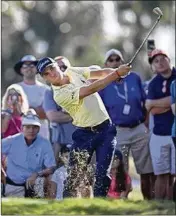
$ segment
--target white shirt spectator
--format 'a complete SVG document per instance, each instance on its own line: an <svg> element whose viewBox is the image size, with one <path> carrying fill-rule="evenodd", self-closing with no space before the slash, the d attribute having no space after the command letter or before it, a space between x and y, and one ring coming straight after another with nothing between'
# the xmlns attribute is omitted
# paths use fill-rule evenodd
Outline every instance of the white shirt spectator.
<svg viewBox="0 0 176 216"><path fill-rule="evenodd" d="M65 166L61 166L63 167L58 168L54 173L52 176L51 181L55 182L57 185L57 190L56 199L61 200L63 199L64 182L66 180L67 176L67 170Z"/></svg>
<svg viewBox="0 0 176 216"><path fill-rule="evenodd" d="M39 106L42 106L44 98L45 92L49 87L46 85L36 80L36 84L32 85L29 85L23 82L17 83L20 85L21 85L25 92L27 96L28 100L29 106L35 108ZM49 139L49 124L47 119L43 119L45 120L41 120L41 126L39 134L43 137L47 139Z"/></svg>

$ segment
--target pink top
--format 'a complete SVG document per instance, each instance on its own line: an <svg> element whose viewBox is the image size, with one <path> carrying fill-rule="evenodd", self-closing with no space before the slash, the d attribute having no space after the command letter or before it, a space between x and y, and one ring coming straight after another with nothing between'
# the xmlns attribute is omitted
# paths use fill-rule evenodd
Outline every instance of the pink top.
<svg viewBox="0 0 176 216"><path fill-rule="evenodd" d="M110 187L108 192L107 197L119 199L117 198L120 198L121 193L119 191L118 193L116 189L117 183L117 181L115 176L110 177L112 178L111 181ZM126 184L131 184L131 180L130 176L126 173Z"/></svg>
<svg viewBox="0 0 176 216"><path fill-rule="evenodd" d="M21 123L22 121L21 116L12 116L12 118L10 119L8 127L6 131L3 135L3 138L5 138L11 135L17 134L17 133L21 132Z"/></svg>

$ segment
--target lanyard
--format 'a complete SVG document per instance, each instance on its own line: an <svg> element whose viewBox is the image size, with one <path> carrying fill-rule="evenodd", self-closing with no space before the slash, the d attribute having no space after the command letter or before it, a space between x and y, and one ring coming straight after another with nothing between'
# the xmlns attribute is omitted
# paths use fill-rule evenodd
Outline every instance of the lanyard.
<svg viewBox="0 0 176 216"><path fill-rule="evenodd" d="M116 88L118 96L126 101L127 104L128 102L128 89L127 84L128 83L124 82L124 89L125 95L121 94L119 91L119 90L117 85Z"/></svg>

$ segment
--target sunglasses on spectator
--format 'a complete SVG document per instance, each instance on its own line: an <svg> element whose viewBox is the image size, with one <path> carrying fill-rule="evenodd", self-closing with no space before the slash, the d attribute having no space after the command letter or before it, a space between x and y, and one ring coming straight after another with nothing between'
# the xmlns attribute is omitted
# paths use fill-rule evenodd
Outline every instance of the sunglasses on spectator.
<svg viewBox="0 0 176 216"><path fill-rule="evenodd" d="M34 68L35 66L36 65L32 63L30 64L24 64L23 63L22 68L26 69L27 68Z"/></svg>
<svg viewBox="0 0 176 216"><path fill-rule="evenodd" d="M107 60L110 62L118 62L122 59L119 57L115 57L117 58L111 58Z"/></svg>

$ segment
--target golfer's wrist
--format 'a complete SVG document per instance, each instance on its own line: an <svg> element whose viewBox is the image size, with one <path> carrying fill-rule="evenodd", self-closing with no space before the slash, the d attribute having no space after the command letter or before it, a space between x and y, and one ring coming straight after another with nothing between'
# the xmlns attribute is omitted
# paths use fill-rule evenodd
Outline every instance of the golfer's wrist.
<svg viewBox="0 0 176 216"><path fill-rule="evenodd" d="M114 71L116 72L117 78L118 79L120 80L121 78L121 76L118 70Z"/></svg>

